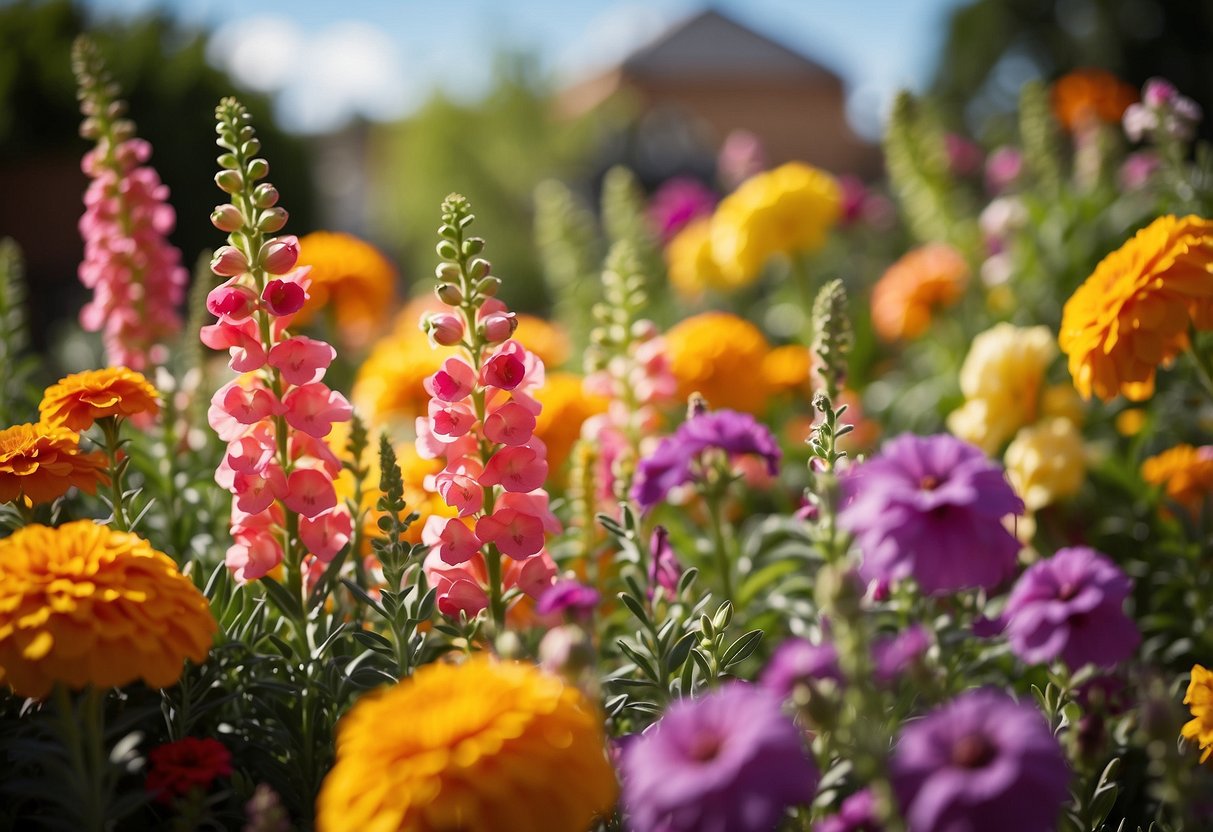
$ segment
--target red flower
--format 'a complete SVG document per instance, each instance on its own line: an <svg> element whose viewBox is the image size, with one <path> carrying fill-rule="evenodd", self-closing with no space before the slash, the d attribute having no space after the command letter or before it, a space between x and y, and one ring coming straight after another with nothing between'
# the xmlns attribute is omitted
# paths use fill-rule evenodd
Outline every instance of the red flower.
<svg viewBox="0 0 1213 832"><path fill-rule="evenodd" d="M181 740L156 747L149 752L150 767L147 775L145 787L159 802L170 803L174 797L187 795L192 789L206 790L217 778L229 776L232 771L230 751L218 740L207 738L186 737Z"/></svg>

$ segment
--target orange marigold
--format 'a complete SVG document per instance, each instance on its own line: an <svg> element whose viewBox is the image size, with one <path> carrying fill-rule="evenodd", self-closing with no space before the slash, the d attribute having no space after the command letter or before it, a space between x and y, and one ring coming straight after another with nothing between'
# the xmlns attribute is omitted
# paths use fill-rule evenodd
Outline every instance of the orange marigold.
<svg viewBox="0 0 1213 832"><path fill-rule="evenodd" d="M889 267L873 289L871 300L872 323L877 334L887 342L917 338L926 332L931 322L934 308L954 305L962 296L970 274L969 266L962 255L955 249L943 243L931 243L912 250Z"/></svg>
<svg viewBox="0 0 1213 832"><path fill-rule="evenodd" d="M1196 447L1186 444L1180 444L1145 460L1142 465L1141 472L1143 479L1149 484L1163 487L1168 498L1191 510L1199 510L1206 496L1213 493L1213 446Z"/></svg>
<svg viewBox="0 0 1213 832"><path fill-rule="evenodd" d="M78 435L70 429L38 423L15 425L0 432L0 503L10 502L22 497L32 504L49 502L61 496L74 486L93 494L99 482L104 481L105 458L99 453L80 453Z"/></svg>
<svg viewBox="0 0 1213 832"><path fill-rule="evenodd" d="M422 387L424 379L441 368L443 360L452 353L446 350L434 349L416 326L411 330L401 329L377 342L357 373L350 397L358 411L373 424L399 419L411 424L413 419L427 414L429 396Z"/></svg>
<svg viewBox="0 0 1213 832"><path fill-rule="evenodd" d="M548 320L533 315L517 314L517 327L512 337L541 359L546 367L550 369L562 365L569 357L570 345L568 336L562 327Z"/></svg>
<svg viewBox="0 0 1213 832"><path fill-rule="evenodd" d="M1137 88L1123 82L1105 70L1085 68L1068 73L1054 82L1051 92L1052 106L1055 117L1066 130L1073 132L1098 123L1118 124L1127 108L1138 100Z"/></svg>
<svg viewBox="0 0 1213 832"><path fill-rule="evenodd" d="M159 395L155 387L140 373L125 367L112 367L70 374L46 389L39 407L41 420L48 424L65 427L73 431L87 430L98 419L114 416L127 418L138 414L156 415L159 411Z"/></svg>
<svg viewBox="0 0 1213 832"><path fill-rule="evenodd" d="M369 335L386 321L393 307L397 272L389 260L374 246L350 234L324 231L317 231L299 239L298 266L310 266L310 298L296 318L297 323L306 323L324 307L330 306L344 337L356 343L364 343Z"/></svg>
<svg viewBox="0 0 1213 832"><path fill-rule="evenodd" d="M535 433L546 445L549 468L555 473L561 470L580 434L582 424L593 415L605 412L608 402L603 397L586 393L583 388L583 380L580 375L568 372L551 372L546 374L544 385L535 391L534 396L542 406L541 412L537 415Z"/></svg>
<svg viewBox="0 0 1213 832"><path fill-rule="evenodd" d="M0 681L22 696L44 698L57 682L78 689L90 684L100 688L125 685L140 679L152 687L168 687L179 679L186 658L199 663L207 657L217 627L205 597L178 570L174 562L139 536L81 519L56 528L31 524L0 542Z"/></svg>
<svg viewBox="0 0 1213 832"><path fill-rule="evenodd" d="M1119 393L1134 401L1143 401L1153 395L1157 367L1174 359L1187 346L1189 325L1201 330L1213 328L1213 222L1193 216L1181 218L1169 215L1157 218L1118 249L1107 255L1064 305L1059 338L1060 348L1067 354L1070 372L1078 391L1087 399L1093 395L1107 402Z"/></svg>
<svg viewBox="0 0 1213 832"><path fill-rule="evenodd" d="M672 372L678 382L679 396L684 399L695 392L701 393L713 409L725 408L760 414L764 412L772 392L771 386L760 369L771 348L762 332L753 324L735 315L721 312L710 312L693 316L680 322L668 332L666 338Z"/></svg>
<svg viewBox="0 0 1213 832"><path fill-rule="evenodd" d="M611 810L618 789L606 752L601 717L595 706L575 687L528 664L501 662L480 654L459 665L437 663L423 666L406 681L362 697L339 723L335 762L319 794L317 827L328 832L375 830L514 832L537 829L546 832L580 832ZM399 718L408 713L424 714L422 721Z"/></svg>
<svg viewBox="0 0 1213 832"><path fill-rule="evenodd" d="M1184 739L1197 743L1202 751L1200 760L1203 764L1213 753L1213 672L1198 664L1192 667L1189 685L1183 702L1189 706L1192 719L1181 727L1181 735Z"/></svg>
<svg viewBox="0 0 1213 832"><path fill-rule="evenodd" d="M800 345L791 344L775 348L768 353L763 362L761 369L762 373L774 391L782 393L810 393L813 382L814 357L810 350Z"/></svg>

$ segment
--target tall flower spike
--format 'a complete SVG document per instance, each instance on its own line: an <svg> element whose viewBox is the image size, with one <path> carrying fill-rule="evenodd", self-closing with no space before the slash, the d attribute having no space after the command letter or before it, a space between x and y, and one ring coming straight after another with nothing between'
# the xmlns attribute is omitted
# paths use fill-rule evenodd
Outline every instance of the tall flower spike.
<svg viewBox="0 0 1213 832"><path fill-rule="evenodd" d="M824 285L816 296L812 310L813 338L812 351L819 360L818 373L823 377L825 393L834 400L845 383L849 353L853 343L853 336L847 309L847 294L841 280L835 279Z"/></svg>
<svg viewBox="0 0 1213 832"><path fill-rule="evenodd" d="M466 198L453 193L442 204L436 296L453 311L427 316L421 325L436 341L460 331L459 350L423 383L431 398L427 416L417 418L417 449L422 456L444 460L443 470L427 480L426 488L438 494L459 516L428 518L422 540L433 548L424 566L431 584L438 589L438 608L446 614L475 616L487 607L498 631L504 626L508 589L536 596L551 582L556 570L545 550L546 536L561 530L543 487L548 471L545 445L533 435L541 405L532 395L544 382L544 363L511 337L517 319L496 296L500 283L481 254L485 241L465 234L474 218Z"/></svg>
<svg viewBox="0 0 1213 832"><path fill-rule="evenodd" d="M278 191L265 181L269 163L256 155L261 147L244 106L228 97L217 108L220 154L216 184L232 197L232 203L218 206L210 218L216 227L229 233L228 244L216 251L211 270L228 280L210 292L206 307L220 319L200 332L202 342L215 349L229 349L232 369L243 375L224 385L213 397L207 420L229 446L215 479L233 493L232 532L234 542L227 552L227 564L240 580L258 579L285 561L288 581L296 595L302 593L305 560L331 561L349 541L352 518L336 498L334 482L342 467L332 454L320 455L324 445L315 441L328 435L334 423L350 419L352 409L344 397L322 381L336 351L325 342L290 334L288 327L307 297L307 268L294 269L299 250L294 236L270 237L284 227L288 213L277 205Z"/></svg>
<svg viewBox="0 0 1213 832"><path fill-rule="evenodd" d="M167 241L175 225L175 212L167 202L168 192L154 169L146 165L151 153L150 144L134 136L135 125L123 116L126 110L93 42L82 36L73 46L73 69L77 78L83 121L80 135L97 143L84 157L82 167L91 180L84 198L86 210L79 224L86 251L78 272L83 285L93 290L93 299L81 310L81 325L87 330L102 333L109 364L143 370L156 366L168 358L165 343L179 332L183 323L177 309L183 299L188 278L179 251Z"/></svg>

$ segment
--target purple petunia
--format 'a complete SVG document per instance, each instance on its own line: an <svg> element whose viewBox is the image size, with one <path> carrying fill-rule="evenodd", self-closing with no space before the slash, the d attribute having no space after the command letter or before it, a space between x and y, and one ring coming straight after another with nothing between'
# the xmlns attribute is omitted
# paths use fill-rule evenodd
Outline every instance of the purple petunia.
<svg viewBox="0 0 1213 832"><path fill-rule="evenodd" d="M877 822L874 797L869 790L865 789L850 796L844 800L837 814L825 818L813 826L813 832L881 832L882 828Z"/></svg>
<svg viewBox="0 0 1213 832"><path fill-rule="evenodd" d="M734 455L753 454L762 458L770 475L777 475L781 452L771 431L748 414L723 409L698 414L684 422L673 435L663 438L651 455L639 463L631 496L642 509L648 509L665 499L672 489L692 481L695 475L694 461L706 450L715 449Z"/></svg>
<svg viewBox="0 0 1213 832"><path fill-rule="evenodd" d="M936 595L973 587L994 588L1014 572L1019 542L1002 524L1003 518L1024 512L1024 506L998 466L990 462L978 448L949 435L921 437L906 434L889 441L878 456L851 469L843 479L844 505L839 515L839 525L855 534L862 554L861 573L866 580L915 579L924 593Z"/></svg>
<svg viewBox="0 0 1213 832"><path fill-rule="evenodd" d="M559 613L568 613L575 616L588 616L593 612L600 600L600 595L596 590L575 580L561 580L554 583L540 595L535 607L536 613L543 616Z"/></svg>
<svg viewBox="0 0 1213 832"><path fill-rule="evenodd" d="M760 679L760 685L784 699L791 697L797 685L814 680L829 679L838 682L842 680L836 648L831 644L815 644L803 638L790 638L781 643L762 672Z"/></svg>
<svg viewBox="0 0 1213 832"><path fill-rule="evenodd" d="M760 687L733 682L698 699L685 699L671 705L661 720L624 749L621 764L622 799L631 832L771 832L789 807L811 802L820 775L794 722L782 712L779 698Z"/></svg>
<svg viewBox="0 0 1213 832"><path fill-rule="evenodd" d="M1023 573L1013 588L1003 614L1011 650L1027 664L1047 663L1059 657L1073 670L1089 663L1106 667L1128 658L1141 640L1134 622L1123 612L1123 604L1133 587L1130 579L1103 554L1085 546L1060 549L1050 558L1036 563Z"/></svg>
<svg viewBox="0 0 1213 832"><path fill-rule="evenodd" d="M1061 809L1068 797L1069 774L1063 751L1041 714L1030 705L1020 704L998 689L986 688L967 692L918 720L905 725L891 760L891 778L907 826L915 832L1041 832L1054 829Z"/></svg>
<svg viewBox="0 0 1213 832"><path fill-rule="evenodd" d="M875 678L880 682L887 683L893 680L920 661L930 647L931 641L927 630L920 625L916 624L895 635L881 636L874 640L871 647Z"/></svg>

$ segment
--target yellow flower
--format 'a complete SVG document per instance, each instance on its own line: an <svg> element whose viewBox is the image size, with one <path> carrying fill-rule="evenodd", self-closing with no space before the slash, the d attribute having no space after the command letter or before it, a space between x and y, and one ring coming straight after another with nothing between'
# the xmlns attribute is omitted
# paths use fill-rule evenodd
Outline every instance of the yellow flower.
<svg viewBox="0 0 1213 832"><path fill-rule="evenodd" d="M61 496L74 486L90 494L95 492L98 483L106 480L103 470L107 462L101 453L80 453L78 445L78 436L73 430L38 423L16 425L0 431L0 504L23 498L32 504L51 502Z"/></svg>
<svg viewBox="0 0 1213 832"><path fill-rule="evenodd" d="M600 713L577 689L531 665L501 662L479 655L460 665L429 664L399 684L362 697L339 723L335 764L322 786L318 802L317 828L323 832L407 830L425 832L465 829L480 832L582 832L612 808L618 787L607 758Z"/></svg>
<svg viewBox="0 0 1213 832"><path fill-rule="evenodd" d="M670 282L678 293L686 297L694 298L703 294L708 289L731 291L748 281L733 282L723 273L713 254L710 218L700 218L689 223L667 244L665 254Z"/></svg>
<svg viewBox="0 0 1213 832"><path fill-rule="evenodd" d="M1199 510L1206 496L1213 493L1213 446L1196 447L1186 444L1181 444L1145 460L1141 469L1143 479L1149 484L1164 487L1167 497L1193 511Z"/></svg>
<svg viewBox="0 0 1213 832"><path fill-rule="evenodd" d="M812 387L814 358L811 351L802 346L793 344L774 348L764 358L761 369L763 375L773 390L779 393L808 393Z"/></svg>
<svg viewBox="0 0 1213 832"><path fill-rule="evenodd" d="M549 469L554 472L559 471L570 454L573 444L579 439L582 424L591 416L605 412L608 402L603 397L586 393L583 387L583 380L580 375L566 372L546 373L545 384L534 392L534 397L543 407L537 418L535 433L546 444Z"/></svg>
<svg viewBox="0 0 1213 832"><path fill-rule="evenodd" d="M909 340L922 336L930 325L934 308L954 305L962 296L969 277L969 267L961 254L946 244L932 243L912 250L891 265L873 288L871 303L872 323L877 334L885 341Z"/></svg>
<svg viewBox="0 0 1213 832"><path fill-rule="evenodd" d="M765 410L771 393L770 385L760 369L770 350L770 346L760 330L750 322L729 313L708 312L683 320L669 331L666 338L672 371L678 383L680 397L684 399L694 392L700 392L714 409L725 408L760 414Z"/></svg>
<svg viewBox="0 0 1213 832"><path fill-rule="evenodd" d="M1073 388L1072 384L1058 384L1047 387L1041 396L1040 403L1040 412L1042 416L1054 416L1067 419L1077 425L1082 425L1085 415L1085 405L1082 399Z"/></svg>
<svg viewBox="0 0 1213 832"><path fill-rule="evenodd" d="M308 323L323 307L331 305L337 323L345 337L356 343L365 343L369 336L387 320L393 306L397 276L395 268L378 249L366 242L346 233L319 231L300 238L299 266L310 266L310 299L295 319L298 324Z"/></svg>
<svg viewBox="0 0 1213 832"><path fill-rule="evenodd" d="M1202 750L1200 761L1204 763L1213 753L1213 672L1198 664L1192 668L1190 682L1183 702L1188 705L1193 718L1182 727L1181 736L1185 739L1196 742Z"/></svg>
<svg viewBox="0 0 1213 832"><path fill-rule="evenodd" d="M1012 485L1023 500L1028 511L1032 512L1076 494L1081 487L1085 476L1085 450L1082 435L1074 423L1064 418L1053 417L1021 430L1008 447L1005 456L1005 466Z"/></svg>
<svg viewBox="0 0 1213 832"><path fill-rule="evenodd" d="M20 696L44 698L58 681L72 688L122 686L140 679L153 688L176 684L186 659L201 663L207 656L217 627L205 597L178 570L174 562L138 536L82 519L56 528L31 524L0 542L0 682L9 685Z"/></svg>
<svg viewBox="0 0 1213 832"><path fill-rule="evenodd" d="M1064 305L1059 341L1062 351L1067 354L1074 384L1085 399L1093 395L1108 402L1119 393L1134 401L1143 401L1153 396L1157 366L1171 362L1187 345L1189 324L1201 330L1213 328L1213 222L1196 217L1162 216L1143 229L1121 247L1104 258Z"/></svg>
<svg viewBox="0 0 1213 832"><path fill-rule="evenodd" d="M954 435L978 446L991 456L1021 428L1037 418L1046 370L1057 354L1052 334L1046 326L1023 328L1001 323L975 337L960 372L960 387L966 399L962 407L948 417L948 426Z"/></svg>
<svg viewBox="0 0 1213 832"><path fill-rule="evenodd" d="M440 369L442 362L450 353L445 350L434 349L418 328L411 331L402 329L378 341L357 372L351 395L355 407L370 422L376 424L397 420L412 422L416 417L426 415L429 397L422 385L425 378Z"/></svg>
<svg viewBox="0 0 1213 832"><path fill-rule="evenodd" d="M568 336L562 327L545 319L526 314L517 314L517 327L512 337L540 358L546 368L555 368L563 364L569 358L570 346Z"/></svg>
<svg viewBox="0 0 1213 832"><path fill-rule="evenodd" d="M124 417L145 413L155 416L159 411L158 391L142 374L124 367L112 367L71 374L46 389L39 407L41 420L48 424L65 427L73 431L87 430L98 419L111 416Z"/></svg>
<svg viewBox="0 0 1213 832"><path fill-rule="evenodd" d="M755 280L773 255L815 251L824 245L827 233L839 219L841 211L841 190L835 179L825 172L804 163L792 162L753 176L721 201L711 221L711 239L713 256L727 282L735 287L745 285Z"/></svg>

